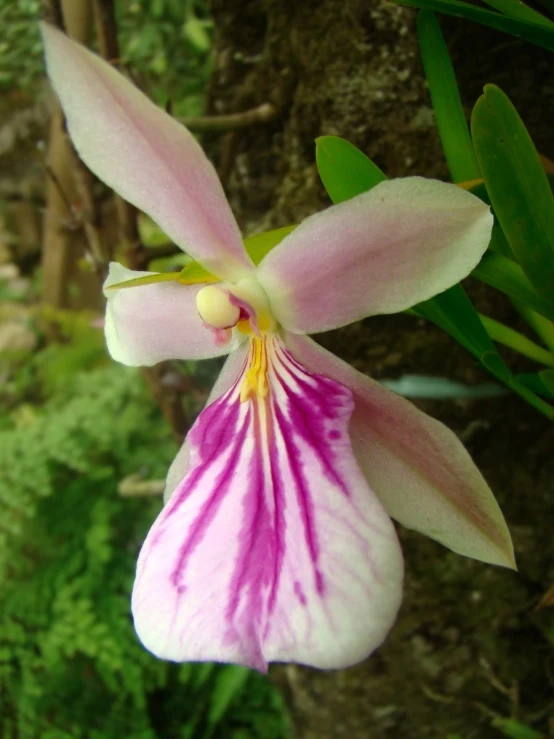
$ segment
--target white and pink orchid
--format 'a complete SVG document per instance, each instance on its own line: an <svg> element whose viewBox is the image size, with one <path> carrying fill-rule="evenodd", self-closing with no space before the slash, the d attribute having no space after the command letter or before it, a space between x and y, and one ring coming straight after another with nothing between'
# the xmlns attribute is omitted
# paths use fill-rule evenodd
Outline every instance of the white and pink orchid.
<svg viewBox="0 0 554 739"><path fill-rule="evenodd" d="M489 488L454 433L375 381L359 373L305 336L376 314L401 311L454 285L475 267L487 248L493 223L489 208L474 196L453 185L415 177L384 182L368 192L307 219L278 243L256 266L248 254L216 173L191 134L146 98L112 67L55 29L43 27L48 71L66 115L69 132L80 156L96 175L148 215L209 274L197 285L113 265L105 285L107 298L106 337L111 357L127 365L150 365L168 359L198 359L229 354L206 407L197 419L170 470L167 482L168 501L149 532L140 554L132 601L135 628L144 645L158 657L177 661L210 660L241 663L264 671L270 661L292 661L324 668L346 667L364 659L382 642L394 621L401 601L403 562L392 518L435 539L456 552L494 564L515 567L507 525Z"/></svg>

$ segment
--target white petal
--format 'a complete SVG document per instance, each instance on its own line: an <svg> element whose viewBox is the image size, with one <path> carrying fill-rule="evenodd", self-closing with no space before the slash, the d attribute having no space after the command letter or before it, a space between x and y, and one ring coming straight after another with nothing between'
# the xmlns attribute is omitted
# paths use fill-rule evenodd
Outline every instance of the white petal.
<svg viewBox="0 0 554 739"><path fill-rule="evenodd" d="M245 342L231 353L227 358L223 367L211 391L206 404L206 408L230 389L234 384L244 368L249 345ZM164 495L164 504L168 501L173 492L183 480L189 468L190 456L187 437L183 443L167 474Z"/></svg>
<svg viewBox="0 0 554 739"><path fill-rule="evenodd" d="M213 333L204 326L196 308L196 296L203 285L182 285L175 282L164 282L118 289L106 289L111 285L153 273L132 271L116 263L111 263L108 277L104 285L105 294L108 299L105 324L105 332L108 349L113 359L129 366L150 366L162 361L172 359L202 359L224 355L236 348L239 340L236 336L227 346L218 346L214 340Z"/></svg>
<svg viewBox="0 0 554 739"><path fill-rule="evenodd" d="M398 312L440 293L466 277L481 259L489 243L493 220L489 207L473 195L454 185L418 177L384 181L369 191L308 218L265 257L258 268L258 277L269 298L274 316L287 329L296 333L312 333L332 329L374 314Z"/></svg>
<svg viewBox="0 0 554 739"><path fill-rule="evenodd" d="M157 656L177 661L210 660L238 662L265 671L268 661L294 661L322 668L340 668L361 661L383 641L395 617L401 599L402 559L394 528L360 472L350 446L348 423L353 407L351 393L336 382L306 372L277 341L267 346L269 395L240 402L243 375L233 387L203 411L189 435L190 470L152 527L139 557L133 600L134 623L142 642Z"/></svg>

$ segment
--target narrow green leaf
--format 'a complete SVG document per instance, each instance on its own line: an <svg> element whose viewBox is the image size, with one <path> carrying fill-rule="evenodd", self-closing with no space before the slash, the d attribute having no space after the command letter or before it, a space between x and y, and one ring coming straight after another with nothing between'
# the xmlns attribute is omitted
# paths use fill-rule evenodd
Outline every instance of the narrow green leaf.
<svg viewBox="0 0 554 739"><path fill-rule="evenodd" d="M511 300L516 309L535 333L549 350L554 353L554 322L547 319L542 316L528 307L528 305L514 299Z"/></svg>
<svg viewBox="0 0 554 739"><path fill-rule="evenodd" d="M456 182L464 182L481 178L481 172L474 152L451 61L439 24L434 14L423 10L418 16L418 30L420 50L441 141L452 179Z"/></svg>
<svg viewBox="0 0 554 739"><path fill-rule="evenodd" d="M135 278L111 285L106 289L111 290L129 288L158 283L158 282L173 281L179 281L180 273L174 272L163 273L148 275L141 277Z"/></svg>
<svg viewBox="0 0 554 739"><path fill-rule="evenodd" d="M554 369L554 353L550 352L529 339L522 334L489 317L480 314L480 318L491 339L511 348L541 364Z"/></svg>
<svg viewBox="0 0 554 739"><path fill-rule="evenodd" d="M137 220L139 235L141 243L148 247L157 247L164 246L171 243L171 239L162 230L150 217L143 213L139 213Z"/></svg>
<svg viewBox="0 0 554 739"><path fill-rule="evenodd" d="M508 718L495 718L492 722L492 726L499 730L503 735L512 739L546 739L545 735L514 719Z"/></svg>
<svg viewBox="0 0 554 739"><path fill-rule="evenodd" d="M194 678L193 682L194 688L198 689L205 685L209 679L216 668L216 664L209 662L203 663L198 663L194 665Z"/></svg>
<svg viewBox="0 0 554 739"><path fill-rule="evenodd" d="M554 198L546 175L532 141L519 115L505 94L494 85L485 85L484 92L474 107L471 125L474 146L493 207L511 249L522 268L537 291L554 307Z"/></svg>
<svg viewBox="0 0 554 739"><path fill-rule="evenodd" d="M487 252L480 263L473 271L472 275L481 281L503 292L510 297L521 302L548 319L554 320L554 307L537 293L521 268L516 262L500 254Z"/></svg>
<svg viewBox="0 0 554 739"><path fill-rule="evenodd" d="M522 38L554 52L554 32L542 25L526 22L484 9L477 6L455 0L393 0L399 4L447 14L473 21Z"/></svg>
<svg viewBox="0 0 554 739"><path fill-rule="evenodd" d="M220 668L215 680L211 695L211 702L208 714L208 722L212 725L217 724L223 717L229 708L234 699L242 692L251 673L249 668L236 665L227 665Z"/></svg>
<svg viewBox="0 0 554 739"><path fill-rule="evenodd" d="M488 351L482 354L480 358L480 362L486 370L507 384L510 385L513 379L512 373L510 371L507 367L504 361L496 351L492 352Z"/></svg>
<svg viewBox="0 0 554 739"><path fill-rule="evenodd" d="M316 161L319 174L327 192L334 203L339 203L369 190L379 183L387 179L383 172L360 150L348 141L336 136L323 136L316 139Z"/></svg>
<svg viewBox="0 0 554 739"><path fill-rule="evenodd" d="M524 21L531 23L535 23L550 28L554 28L554 23L540 13L534 10L530 7L520 0L484 0L485 3L496 10L512 18Z"/></svg>
<svg viewBox="0 0 554 739"><path fill-rule="evenodd" d="M212 275L200 264L198 262L192 261L183 268L178 274L178 281L182 284L190 285L195 284L199 284L207 282L213 282L218 281L218 278Z"/></svg>
<svg viewBox="0 0 554 739"><path fill-rule="evenodd" d="M479 359L486 351L496 352L494 345L482 324L477 313L462 286L458 284L431 299L419 304L413 309L416 313L438 325L446 331L471 353Z"/></svg>
<svg viewBox="0 0 554 739"><path fill-rule="evenodd" d="M279 243L295 229L297 225L291 225L249 237L244 240L245 247L254 264L258 265L266 255Z"/></svg>
<svg viewBox="0 0 554 739"><path fill-rule="evenodd" d="M538 411L550 419L554 421L554 408L537 396L534 392L517 381L494 346L470 301L461 285L456 285L438 296L415 307L411 311L431 321L447 332L476 357L484 368L492 375L505 384Z"/></svg>
<svg viewBox="0 0 554 739"><path fill-rule="evenodd" d="M517 375L517 380L522 384L530 389L534 392L547 398L554 400L554 369L533 373L523 373Z"/></svg>

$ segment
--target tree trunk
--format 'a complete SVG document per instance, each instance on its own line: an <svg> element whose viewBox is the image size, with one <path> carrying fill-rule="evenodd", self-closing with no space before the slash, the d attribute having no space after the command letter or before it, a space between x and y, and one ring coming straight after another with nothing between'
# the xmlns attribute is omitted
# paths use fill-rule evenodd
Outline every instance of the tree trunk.
<svg viewBox="0 0 554 739"><path fill-rule="evenodd" d="M78 175L87 176L78 161L66 132L64 116L56 100L53 104L47 160L46 208L44 218L42 262L43 274L43 303L56 309L72 307L98 307L102 304L98 281L90 279L90 274L82 269L86 253L85 248L86 240L82 215L84 207L78 185ZM64 0L61 4L65 28L69 36L82 43L88 44L92 36L92 9L90 0Z"/></svg>
<svg viewBox="0 0 554 739"><path fill-rule="evenodd" d="M407 565L406 597L398 622L386 644L362 665L345 671L320 672L300 667L277 667L272 676L283 689L293 715L296 735L305 739L446 737L449 733L486 739L492 735L491 716L516 716L547 733L550 646L546 635L549 613L532 611L553 579L554 429L513 394L500 398L467 402L424 402L420 407L446 423L461 437L496 494L512 530L520 568L518 574L465 559L412 532L399 530ZM213 113L235 113L269 102L279 106L279 118L249 130L204 140L219 157L233 207L246 233L293 223L329 204L315 169L314 139L321 134L341 135L365 150L389 176L421 175L448 178L420 62L415 29L415 12L377 0L212 0L217 52L208 108ZM468 112L487 82L495 82L514 100L542 153L554 155L550 124L554 110L554 88L547 82L552 57L545 51L477 25L446 19L443 24ZM360 370L379 378L411 373L438 375L470 383L486 381L469 355L439 330L410 316L376 317L317 338ZM479 309L509 322L517 317L503 296L468 280L468 288Z"/></svg>

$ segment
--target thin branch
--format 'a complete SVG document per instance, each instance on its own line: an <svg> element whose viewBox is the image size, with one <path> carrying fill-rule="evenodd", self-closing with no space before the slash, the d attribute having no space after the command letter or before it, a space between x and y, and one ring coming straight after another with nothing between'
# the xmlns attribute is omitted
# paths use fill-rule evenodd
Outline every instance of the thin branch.
<svg viewBox="0 0 554 739"><path fill-rule="evenodd" d="M44 0L45 19L50 23L65 32L65 26L63 18L63 14L61 4L61 0Z"/></svg>
<svg viewBox="0 0 554 739"><path fill-rule="evenodd" d="M107 262L103 240L100 212L94 197L93 188L93 176L89 169L77 158L76 165L73 172L75 182L81 205L80 214L88 246L88 252L96 273L103 282L106 275Z"/></svg>
<svg viewBox="0 0 554 739"><path fill-rule="evenodd" d="M165 480L144 480L139 473L133 473L119 482L118 487L118 494L122 497L143 497L158 496L163 494L165 487Z"/></svg>
<svg viewBox="0 0 554 739"><path fill-rule="evenodd" d="M161 409L172 430L174 438L180 443L188 430L190 425L183 408L179 391L172 388L164 387L163 378L170 367L166 362L153 367L142 368L142 373L157 403ZM138 227L137 212L136 208L116 194L115 199L120 232L129 265L133 270L140 270L145 268L148 262L149 256L141 243ZM119 59L115 7L113 0L93 0L93 6L101 55L108 61Z"/></svg>
<svg viewBox="0 0 554 739"><path fill-rule="evenodd" d="M101 56L113 64L117 63L119 56L115 10L115 6L113 0L93 0L93 9L98 38L98 42Z"/></svg>
<svg viewBox="0 0 554 739"><path fill-rule="evenodd" d="M266 102L254 108L243 112L223 115L190 117L185 117L177 119L190 130L197 132L225 132L239 130L267 123L276 118L278 114L278 109L274 104Z"/></svg>

